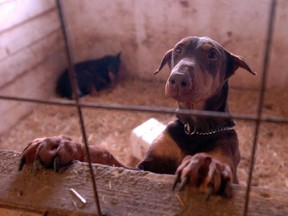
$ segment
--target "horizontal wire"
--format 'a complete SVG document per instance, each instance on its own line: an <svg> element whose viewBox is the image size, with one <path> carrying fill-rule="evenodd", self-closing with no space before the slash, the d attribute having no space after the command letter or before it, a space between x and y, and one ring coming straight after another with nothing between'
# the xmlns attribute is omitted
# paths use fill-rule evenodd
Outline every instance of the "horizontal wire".
<svg viewBox="0 0 288 216"><path fill-rule="evenodd" d="M234 113L233 114L213 111L198 110L180 109L163 107L153 106L131 105L111 104L107 104L92 102L79 102L79 106L85 108L105 109L109 110L128 111L151 112L155 113L170 114L182 114L199 116L204 117L230 118L241 120L252 121L259 121L271 123L288 124L288 117L281 117L269 115L263 115L259 118L255 113L255 115ZM5 100L17 101L33 103L50 105L69 106L73 107L77 106L74 100L52 99L48 100L28 98L22 97L6 96L0 95L0 99Z"/></svg>

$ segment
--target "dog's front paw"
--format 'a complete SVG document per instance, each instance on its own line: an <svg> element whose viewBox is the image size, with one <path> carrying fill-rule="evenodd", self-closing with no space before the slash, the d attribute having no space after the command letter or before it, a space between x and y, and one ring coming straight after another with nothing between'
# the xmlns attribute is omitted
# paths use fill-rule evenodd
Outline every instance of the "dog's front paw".
<svg viewBox="0 0 288 216"><path fill-rule="evenodd" d="M74 160L81 160L83 157L83 152L82 145L78 143L73 141L69 138L64 136L55 136L53 137L47 137L34 139L31 143L30 142L27 146L23 151L19 166L19 170L21 170L25 164L33 164L34 170L37 170L42 167L49 168L49 167L53 168L57 173L61 167L69 163Z"/></svg>
<svg viewBox="0 0 288 216"><path fill-rule="evenodd" d="M198 188L201 192L206 192L206 199L208 199L212 193L216 193L224 195L228 197L232 197L232 183L233 177L231 169L227 164L225 164L205 153L199 153L192 156L186 156L178 168L176 172L176 176L175 181L173 187L173 191L178 183L180 183L179 190L181 190L187 185L188 185L194 188Z"/></svg>

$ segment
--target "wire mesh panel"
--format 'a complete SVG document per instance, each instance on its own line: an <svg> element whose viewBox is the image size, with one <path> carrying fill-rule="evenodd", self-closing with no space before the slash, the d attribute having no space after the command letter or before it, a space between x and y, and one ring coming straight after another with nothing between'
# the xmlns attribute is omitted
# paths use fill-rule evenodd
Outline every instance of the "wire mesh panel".
<svg viewBox="0 0 288 216"><path fill-rule="evenodd" d="M271 0L269 15L269 19L267 23L267 31L263 62L263 71L261 79L261 84L259 90L259 100L257 104L257 111L256 115L250 114L232 114L195 110L186 110L154 106L132 105L117 105L109 103L84 102L79 100L76 89L77 89L77 83L75 79L73 55L66 26L67 25L63 11L61 0L57 0L57 6L64 40L65 50L67 56L69 68L69 73L73 91L74 93L74 100L70 101L64 100L55 100L51 99L47 100L43 99L36 99L1 95L0 99L4 100L25 102L32 103L70 107L76 108L83 141L88 156L89 156L88 140L83 116L82 109L87 108L95 109L112 110L134 112L139 112L163 114L186 114L206 117L229 118L233 117L234 119L244 121L256 123L253 133L253 142L251 152L247 182L247 186L245 198L245 205L243 211L243 215L249 215L249 196L251 188L253 173L256 157L257 144L259 140L259 136L261 124L267 123L286 124L288 123L288 118L280 116L264 115L263 110L268 73L271 46L271 42L273 34L273 29L276 10L276 0ZM101 215L101 207L99 203L99 198L95 178L95 173L91 165L91 159L88 157L92 186L94 193L95 202L98 211L98 215Z"/></svg>

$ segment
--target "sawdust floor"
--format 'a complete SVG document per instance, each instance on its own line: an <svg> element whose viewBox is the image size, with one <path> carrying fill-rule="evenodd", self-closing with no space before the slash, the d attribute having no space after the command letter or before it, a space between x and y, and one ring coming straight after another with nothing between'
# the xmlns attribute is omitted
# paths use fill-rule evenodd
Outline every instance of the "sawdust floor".
<svg viewBox="0 0 288 216"><path fill-rule="evenodd" d="M130 153L130 134L133 128L150 118L153 117L166 124L173 119L173 115L125 111L121 111L97 109L85 108L83 112L89 143L104 146L108 149L121 161L127 165L134 166L137 162ZM81 135L78 123L78 117L75 108L69 107L45 105L37 105L33 112L9 131L0 137L0 148L21 151L27 143L37 137L65 134L73 139L81 142ZM288 190L288 124L265 123L261 125L257 150L257 155L253 178L253 185L275 189ZM84 101L128 105L142 105L168 107L175 108L176 105L174 101L164 96L164 83L154 81L149 82L128 79L122 81L112 89L105 91L94 97L88 96L81 99ZM241 161L238 169L238 173L240 184L246 184L253 139L255 124L251 122L237 120L237 128L240 143ZM229 101L232 113L251 114L255 114L257 110L258 93L250 90L231 89ZM267 93L264 109L265 114L288 117L288 94L286 90L269 90Z"/></svg>

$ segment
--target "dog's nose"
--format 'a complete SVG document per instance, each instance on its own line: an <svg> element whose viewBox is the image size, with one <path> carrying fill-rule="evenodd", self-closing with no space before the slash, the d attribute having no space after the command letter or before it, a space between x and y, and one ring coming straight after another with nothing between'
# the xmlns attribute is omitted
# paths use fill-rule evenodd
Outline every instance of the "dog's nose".
<svg viewBox="0 0 288 216"><path fill-rule="evenodd" d="M186 90L190 88L191 86L191 79L188 75L181 73L172 73L169 78L169 85L171 89L176 90Z"/></svg>

